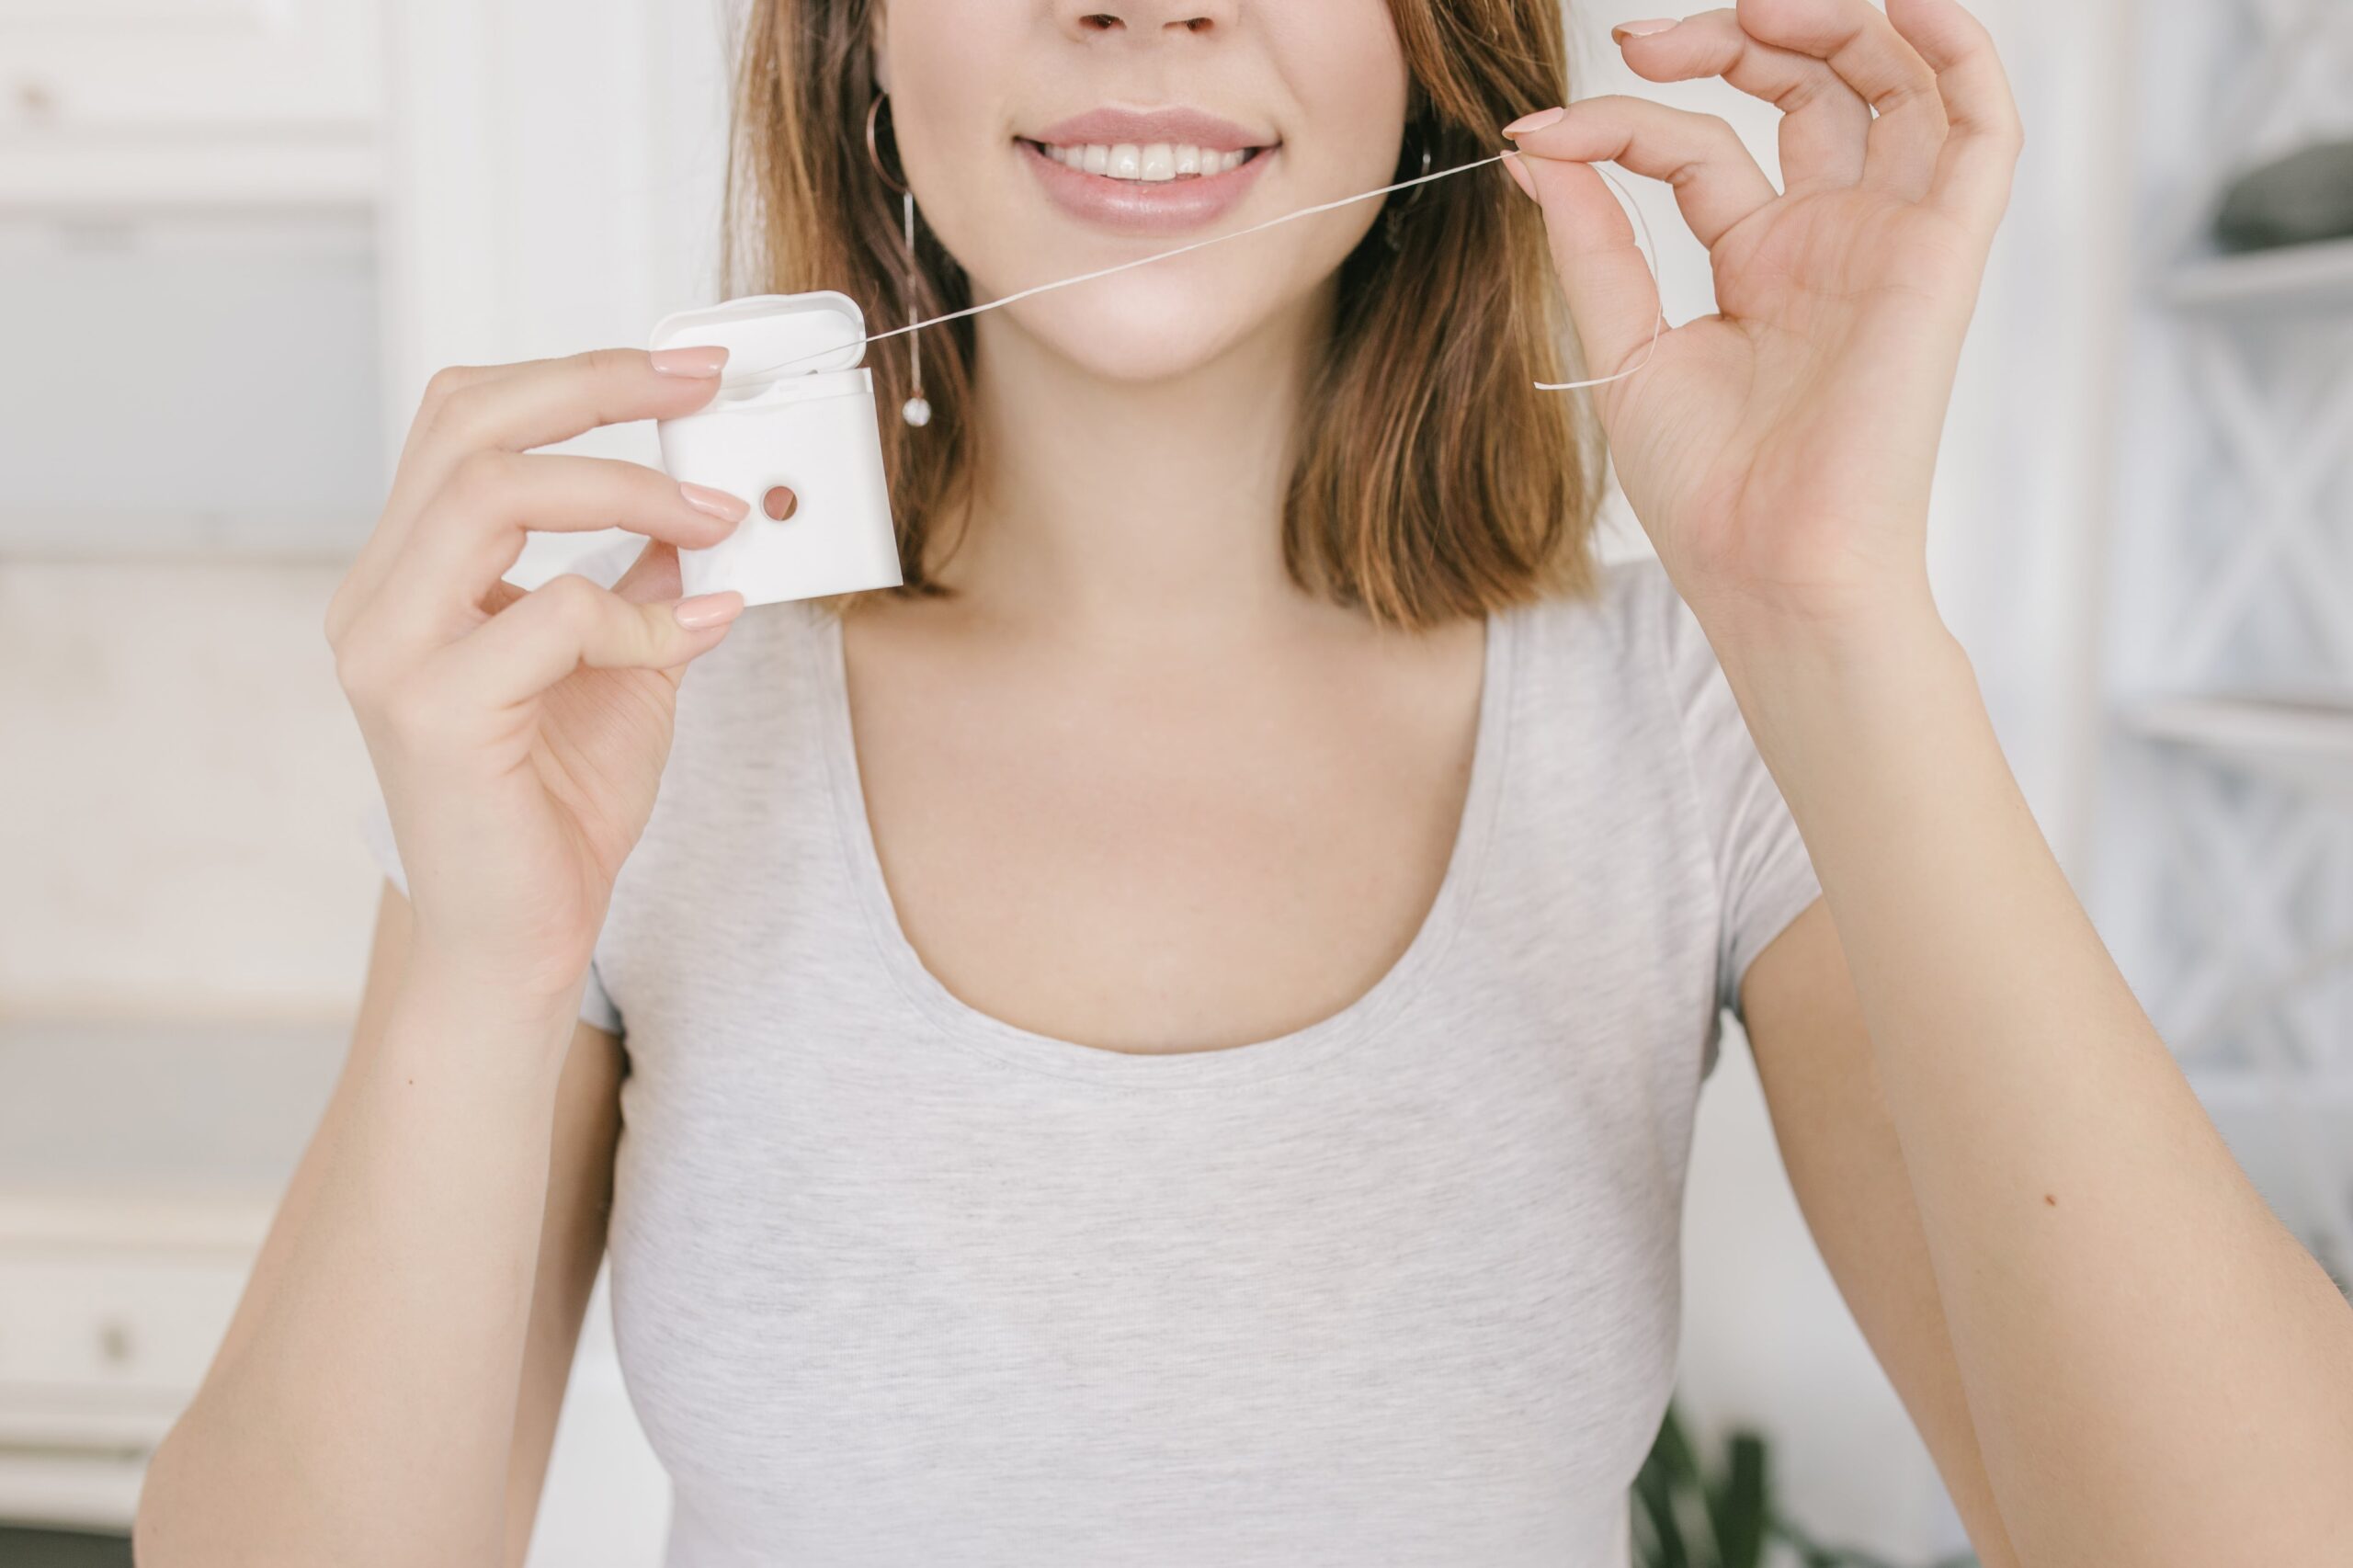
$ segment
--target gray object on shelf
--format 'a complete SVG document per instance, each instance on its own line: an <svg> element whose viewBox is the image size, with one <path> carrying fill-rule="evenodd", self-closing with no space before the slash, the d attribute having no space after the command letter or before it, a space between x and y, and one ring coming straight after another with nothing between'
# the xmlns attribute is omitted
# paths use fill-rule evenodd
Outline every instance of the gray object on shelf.
<svg viewBox="0 0 2353 1568"><path fill-rule="evenodd" d="M2248 171L2228 186L2213 223L2214 240L2226 252L2267 249L2353 235L2353 139L2309 145Z"/></svg>

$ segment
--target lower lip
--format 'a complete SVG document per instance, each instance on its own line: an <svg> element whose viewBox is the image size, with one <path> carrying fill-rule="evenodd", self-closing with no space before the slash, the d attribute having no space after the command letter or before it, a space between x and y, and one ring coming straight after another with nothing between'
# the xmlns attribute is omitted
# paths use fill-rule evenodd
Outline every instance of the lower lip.
<svg viewBox="0 0 2353 1568"><path fill-rule="evenodd" d="M1212 176L1188 176L1161 181L1121 180L1087 173L1054 160L1030 141L1017 138L1017 144L1049 194L1065 211L1084 221L1128 233L1166 233L1186 232L1217 219L1243 199L1279 147L1264 148L1236 167Z"/></svg>

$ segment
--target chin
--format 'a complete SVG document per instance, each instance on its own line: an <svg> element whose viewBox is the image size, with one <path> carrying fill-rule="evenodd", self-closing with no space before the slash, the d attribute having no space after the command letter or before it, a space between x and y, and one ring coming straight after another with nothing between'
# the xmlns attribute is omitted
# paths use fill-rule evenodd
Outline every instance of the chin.
<svg viewBox="0 0 2353 1568"><path fill-rule="evenodd" d="M1017 317L1018 325L1043 347L1095 377L1108 381L1140 384L1182 377L1215 360L1262 324L1258 318L1237 310L1229 297L1211 306L1197 290L1144 291L1119 288L1127 279L1105 278L1106 297L1089 301L1073 297L1097 285L1085 283L1054 296L1016 303L999 314Z"/></svg>

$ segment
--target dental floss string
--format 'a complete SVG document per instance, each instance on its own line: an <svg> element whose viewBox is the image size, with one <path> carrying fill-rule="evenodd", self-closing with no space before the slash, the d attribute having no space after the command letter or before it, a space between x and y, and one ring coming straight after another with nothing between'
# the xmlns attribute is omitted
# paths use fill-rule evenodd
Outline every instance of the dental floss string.
<svg viewBox="0 0 2353 1568"><path fill-rule="evenodd" d="M1277 216L1249 227L1091 271L1025 289L990 301L860 338L860 347L1007 305L1032 295L1089 280L1259 232L1282 223L1429 181L1438 180L1519 155L1518 149L1509 149L1491 156ZM1569 390L1601 385L1636 373L1651 359L1665 317L1657 313L1654 318L1652 338L1639 362L1611 376L1561 383L1531 382L1539 390ZM1655 248L1644 214L1624 186L1596 164L1595 171L1627 198L1642 233L1644 252L1655 277L1657 270ZM851 345L840 344L757 368L752 374L767 375L807 360L833 356Z"/></svg>

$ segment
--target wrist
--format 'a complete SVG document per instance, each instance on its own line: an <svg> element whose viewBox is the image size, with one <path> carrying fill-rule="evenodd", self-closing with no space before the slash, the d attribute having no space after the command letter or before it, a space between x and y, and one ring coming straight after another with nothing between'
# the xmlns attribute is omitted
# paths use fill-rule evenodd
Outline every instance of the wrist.
<svg viewBox="0 0 2353 1568"><path fill-rule="evenodd" d="M1928 747L1984 710L1973 666L1959 641L1932 608L1893 594L1879 606L1833 617L1755 610L1704 625L1756 746L1793 806L1851 782L1854 775Z"/></svg>
<svg viewBox="0 0 2353 1568"><path fill-rule="evenodd" d="M535 1034L567 1042L578 1013L587 972L585 962L577 971L532 972L517 967L487 962L476 954L439 942L421 928L413 935L400 994L404 1008L446 1027Z"/></svg>
<svg viewBox="0 0 2353 1568"><path fill-rule="evenodd" d="M1766 668L1781 665L1834 673L1847 667L1883 665L1892 657L1921 656L1951 639L1925 575L1908 574L1833 591L1774 594L1743 590L1691 597L1690 603L1721 662Z"/></svg>

